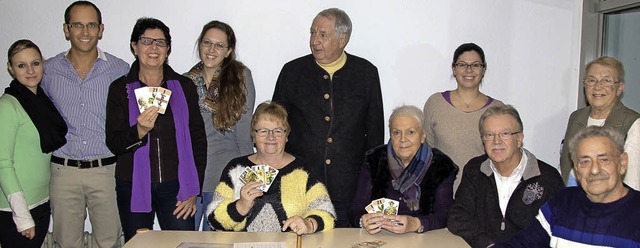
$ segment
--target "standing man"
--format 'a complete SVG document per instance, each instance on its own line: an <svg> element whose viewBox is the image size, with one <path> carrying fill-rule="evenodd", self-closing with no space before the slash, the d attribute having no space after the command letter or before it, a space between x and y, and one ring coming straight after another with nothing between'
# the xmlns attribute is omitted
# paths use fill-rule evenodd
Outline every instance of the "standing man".
<svg viewBox="0 0 640 248"><path fill-rule="evenodd" d="M569 187L559 192L541 207L535 220L525 231L521 232L507 243L499 244L495 247L640 247L640 232L638 232L638 222L640 222L640 193L622 182L628 167L628 155L624 150L625 136L613 127L590 126L578 132L568 145L573 163L573 168L580 187Z"/></svg>
<svg viewBox="0 0 640 248"><path fill-rule="evenodd" d="M69 128L66 145L53 152L51 160L51 172L50 195L53 218L53 233L55 242L62 247L83 247L84 223L88 209L93 233L91 242L98 247L117 247L121 231L116 203L114 174L116 158L105 145L105 136L106 100L109 86L111 82L128 72L129 67L126 62L97 48L97 43L101 39L104 28L100 11L93 3L86 1L78 1L71 4L65 11L63 29L66 39L70 41L71 48L46 61L42 86L64 118Z"/></svg>
<svg viewBox="0 0 640 248"><path fill-rule="evenodd" d="M301 57L285 64L279 75L272 100L282 104L288 111L291 130L286 148L287 151L303 158L309 171L316 174L326 184L337 214L336 227L349 227L347 215L348 209L354 193L358 169L362 162L366 151L384 143L384 123L382 98L377 68L367 60L344 52L345 47L349 41L352 28L351 20L345 12L335 7L321 11L314 19L310 31L310 46L312 54Z"/></svg>
<svg viewBox="0 0 640 248"><path fill-rule="evenodd" d="M461 183L456 193L455 202L450 211L447 228L453 233L461 237L472 247L487 247L495 242L507 239L528 226L534 220L540 206L564 185L561 176L555 168L539 160L531 153L522 147L524 138L522 121L517 110L510 105L489 107L481 116L479 122L479 129L486 154L472 159L465 165Z"/></svg>

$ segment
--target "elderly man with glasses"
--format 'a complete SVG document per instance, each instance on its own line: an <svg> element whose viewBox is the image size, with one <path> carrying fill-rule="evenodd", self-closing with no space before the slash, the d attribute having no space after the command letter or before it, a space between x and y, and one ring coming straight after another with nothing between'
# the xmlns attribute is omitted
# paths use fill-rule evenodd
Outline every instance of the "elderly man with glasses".
<svg viewBox="0 0 640 248"><path fill-rule="evenodd" d="M508 239L529 225L534 219L540 206L555 193L558 189L563 188L563 182L557 170L553 167L538 159L530 152L522 147L524 138L522 121L516 109L509 105L492 107L486 110L480 118L479 129L486 154L472 159L465 165L461 183L456 193L455 202L449 214L448 229L453 233L462 237L471 247L486 247L496 242Z"/></svg>

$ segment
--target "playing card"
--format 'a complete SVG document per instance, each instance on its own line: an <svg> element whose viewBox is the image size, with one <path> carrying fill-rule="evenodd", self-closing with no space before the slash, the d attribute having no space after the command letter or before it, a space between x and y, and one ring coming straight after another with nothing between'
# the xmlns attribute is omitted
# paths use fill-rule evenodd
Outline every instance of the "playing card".
<svg viewBox="0 0 640 248"><path fill-rule="evenodd" d="M267 165L264 166L265 174L265 184L269 186L272 184L276 177L279 171L279 170Z"/></svg>
<svg viewBox="0 0 640 248"><path fill-rule="evenodd" d="M394 200L388 199L385 198L384 209L383 213L386 215L396 215L398 214L398 210L399 202Z"/></svg>
<svg viewBox="0 0 640 248"><path fill-rule="evenodd" d="M153 87L152 92L152 96L154 96L156 106L158 106L158 113L163 114L164 114L168 105L168 103L172 93L170 90L160 87Z"/></svg>
<svg viewBox="0 0 640 248"><path fill-rule="evenodd" d="M240 181L241 181L246 184L249 183L253 182L257 182L261 181L257 174L250 168L247 167L241 174L240 177Z"/></svg>
<svg viewBox="0 0 640 248"><path fill-rule="evenodd" d="M375 213L375 209L372 203L368 204L365 208L366 212L369 213Z"/></svg>
<svg viewBox="0 0 640 248"><path fill-rule="evenodd" d="M135 90L134 91L140 112L143 112L150 107L154 106L158 107L158 113L164 114L168 105L169 100L172 92L170 90L160 87L142 87Z"/></svg>
<svg viewBox="0 0 640 248"><path fill-rule="evenodd" d="M143 112L154 104L155 100L151 95L151 93L149 89L149 87L140 87L142 88L135 89L134 92L138 105L141 114Z"/></svg>

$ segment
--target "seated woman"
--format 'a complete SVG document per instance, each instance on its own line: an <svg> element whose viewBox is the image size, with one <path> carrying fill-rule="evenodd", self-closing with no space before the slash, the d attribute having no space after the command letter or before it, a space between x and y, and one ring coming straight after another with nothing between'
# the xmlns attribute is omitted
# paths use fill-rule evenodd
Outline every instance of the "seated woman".
<svg viewBox="0 0 640 248"><path fill-rule="evenodd" d="M432 149L426 142L426 134L424 116L421 110L414 106L402 106L395 109L391 115L389 125L391 139L389 144L380 146L367 152L359 174L357 190L349 214L352 225L361 227L371 234L375 234L384 229L394 233L421 232L445 227L450 209L453 203L453 184L457 174L458 168L447 155L436 149ZM386 198L400 202L397 215L386 215L381 212L369 213L364 209L372 200Z"/></svg>
<svg viewBox="0 0 640 248"><path fill-rule="evenodd" d="M299 235L313 233L333 228L336 215L325 186L303 168L304 162L283 150L290 130L287 111L280 105L273 102L264 102L257 107L251 121L251 135L257 149L256 153L236 158L230 161L222 172L220 183L216 188L212 202L207 209L208 220L214 229L219 230L259 232L272 232L285 231L289 229ZM279 171L266 193L257 188L264 184L258 182L252 182L244 183L239 179L244 170L255 165L269 165Z"/></svg>
<svg viewBox="0 0 640 248"><path fill-rule="evenodd" d="M50 164L51 152L59 148L66 143L67 126L63 118L43 90L40 85L43 74L44 61L39 47L30 40L18 40L11 45L8 51L8 59L7 68L13 79L0 98L0 193L0 246L7 248L14 247L26 248L31 247L41 247L46 235L49 226L51 211L49 201Z"/></svg>

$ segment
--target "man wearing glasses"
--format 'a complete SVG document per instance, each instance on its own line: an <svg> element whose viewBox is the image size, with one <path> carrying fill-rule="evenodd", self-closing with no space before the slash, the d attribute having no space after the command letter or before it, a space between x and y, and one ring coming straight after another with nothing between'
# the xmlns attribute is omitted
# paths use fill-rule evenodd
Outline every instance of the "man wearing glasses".
<svg viewBox="0 0 640 248"><path fill-rule="evenodd" d="M352 27L350 18L343 10L332 8L322 11L315 17L311 25L309 42L311 54L293 60L284 65L278 78L272 100L283 105L288 112L291 130L286 148L287 152L302 157L307 162L306 169L317 176L327 187L337 214L336 227L349 227L347 213L356 188L357 174L366 151L384 143L384 122L382 98L378 72L376 67L365 59L346 53L344 49L349 41Z"/></svg>
<svg viewBox="0 0 640 248"><path fill-rule="evenodd" d="M54 239L59 247L83 247L84 222L88 211L93 233L91 242L98 247L117 247L121 229L116 205L115 182L114 178L116 158L105 145L105 137L106 99L110 83L127 72L130 66L122 60L98 49L97 44L101 38L104 28L100 11L93 3L86 1L78 1L71 4L65 11L63 29L66 39L70 41L71 48L46 61L42 86L64 118L69 128L66 145L53 152L51 167L50 197L52 210Z"/></svg>
<svg viewBox="0 0 640 248"><path fill-rule="evenodd" d="M517 110L510 105L492 107L486 110L480 118L479 129L486 154L472 159L465 165L461 183L456 193L455 201L450 212L448 223L448 229L453 233L462 237L471 247L486 247L498 241L507 239L528 226L534 219L540 206L559 189L563 188L563 182L557 170L553 167L538 159L531 153L522 147L524 135L522 122Z"/></svg>

